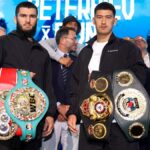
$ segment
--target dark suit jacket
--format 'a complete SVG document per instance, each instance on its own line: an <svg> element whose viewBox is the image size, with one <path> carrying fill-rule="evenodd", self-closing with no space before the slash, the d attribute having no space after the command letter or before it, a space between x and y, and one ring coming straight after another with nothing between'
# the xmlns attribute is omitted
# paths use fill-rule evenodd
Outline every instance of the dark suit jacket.
<svg viewBox="0 0 150 150"><path fill-rule="evenodd" d="M70 56L73 61L72 65L68 67L68 74L67 79L65 87L63 81L61 74L61 64L58 62L54 60L52 60L52 82L54 90L54 93L56 97L57 102L61 102L59 103L64 104L70 105L69 94L70 79L72 74L72 69L74 65L74 63L76 59L76 57L71 54L70 53L69 58Z"/></svg>

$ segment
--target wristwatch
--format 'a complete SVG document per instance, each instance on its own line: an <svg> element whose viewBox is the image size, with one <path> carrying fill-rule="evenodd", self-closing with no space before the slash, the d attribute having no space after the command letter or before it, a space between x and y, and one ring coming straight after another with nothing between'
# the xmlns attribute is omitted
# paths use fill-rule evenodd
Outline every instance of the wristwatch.
<svg viewBox="0 0 150 150"><path fill-rule="evenodd" d="M37 126L41 120L44 116L48 109L49 105L49 101L47 96L42 89L37 86L32 80L30 76L30 72L25 70L18 70L17 73L18 77L17 81L17 85L9 92L6 99L5 106L7 112L13 121L16 122L21 129L22 133L22 135L20 138L20 140L24 141L28 141L35 138L36 134L36 130Z"/></svg>

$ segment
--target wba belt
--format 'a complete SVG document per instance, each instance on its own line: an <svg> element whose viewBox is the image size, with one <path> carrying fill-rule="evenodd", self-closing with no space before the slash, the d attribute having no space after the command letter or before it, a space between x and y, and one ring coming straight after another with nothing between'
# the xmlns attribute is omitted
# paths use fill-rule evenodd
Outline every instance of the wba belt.
<svg viewBox="0 0 150 150"><path fill-rule="evenodd" d="M93 71L95 72L92 72L89 82L87 84L84 95L82 99L80 106L81 117L84 124L85 130L88 138L94 140L107 140L109 135L110 127L113 117L113 110L112 93L110 81L110 76L109 75L101 74L101 73L97 71Z"/></svg>
<svg viewBox="0 0 150 150"><path fill-rule="evenodd" d="M142 85L131 70L123 70L125 71L120 71L114 72L113 77L113 92L115 104L115 118L120 127L125 134L129 141L131 141L143 138L147 136L150 122L149 121L149 112L150 108L149 97L147 93Z"/></svg>
<svg viewBox="0 0 150 150"><path fill-rule="evenodd" d="M22 133L22 135L19 140L28 141L35 138L36 134L36 130L37 126L40 121L44 116L49 106L49 102L48 98L44 92L38 86L33 83L30 77L30 72L28 71L22 70L18 70L17 73L18 77L17 81L17 85L9 92L6 98L5 105L6 110L12 120L18 124L21 129Z"/></svg>
<svg viewBox="0 0 150 150"><path fill-rule="evenodd" d="M0 68L0 140L7 140L13 137L13 135L14 137L17 131L18 127L18 125L13 121L12 121L8 114L6 112L4 105L6 97L10 90L16 85L17 79L16 69Z"/></svg>

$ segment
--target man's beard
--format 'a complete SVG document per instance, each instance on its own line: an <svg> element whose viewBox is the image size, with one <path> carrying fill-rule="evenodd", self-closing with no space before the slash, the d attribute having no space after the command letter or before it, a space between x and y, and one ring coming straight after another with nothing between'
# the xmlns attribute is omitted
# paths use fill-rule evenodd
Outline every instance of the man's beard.
<svg viewBox="0 0 150 150"><path fill-rule="evenodd" d="M23 29L19 23L17 21L17 31L22 35L26 37L31 37L31 38L35 35L36 31L37 24L35 24L35 26L30 30L23 30Z"/></svg>

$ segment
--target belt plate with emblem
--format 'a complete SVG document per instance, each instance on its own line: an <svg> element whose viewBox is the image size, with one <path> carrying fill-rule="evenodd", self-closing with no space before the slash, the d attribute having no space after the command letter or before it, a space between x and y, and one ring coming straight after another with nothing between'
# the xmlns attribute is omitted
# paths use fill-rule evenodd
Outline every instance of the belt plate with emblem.
<svg viewBox="0 0 150 150"><path fill-rule="evenodd" d="M114 72L113 79L113 93L115 101L115 118L121 129L122 129L129 141L134 141L134 140L146 137L148 133L150 123L149 119L149 114L150 106L149 97L146 91L143 86L131 70L121 70L123 71L118 71Z"/></svg>
<svg viewBox="0 0 150 150"><path fill-rule="evenodd" d="M47 96L44 92L44 91L40 89L37 85L35 85L31 79L29 71L21 70L19 70L17 71L18 75L18 80L17 84L9 93L6 99L5 107L7 112L12 119L14 121L19 125L22 131L22 136L19 138L24 141L28 141L35 138L36 134L36 128L41 119L43 118L49 106L49 101Z"/></svg>
<svg viewBox="0 0 150 150"><path fill-rule="evenodd" d="M136 120L142 117L144 114L146 110L147 105L145 96L138 90L131 88L127 88L129 89L125 89L119 92L115 99L116 109L116 113L117 113L126 120Z"/></svg>
<svg viewBox="0 0 150 150"><path fill-rule="evenodd" d="M104 94L100 94L96 95L96 94L89 97L89 98L84 100L81 105L80 108L83 114L84 115L88 117L92 120L98 120L107 119L107 117L109 117L112 112L113 108L112 102L111 102L109 97L107 96L109 95Z"/></svg>

